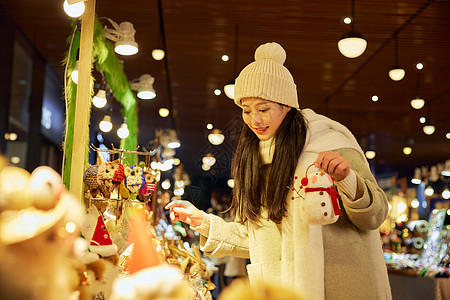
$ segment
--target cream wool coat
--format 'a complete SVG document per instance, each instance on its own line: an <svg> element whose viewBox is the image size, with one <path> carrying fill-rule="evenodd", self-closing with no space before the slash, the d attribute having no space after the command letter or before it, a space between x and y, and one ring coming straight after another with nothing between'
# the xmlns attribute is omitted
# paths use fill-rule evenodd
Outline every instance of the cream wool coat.
<svg viewBox="0 0 450 300"><path fill-rule="evenodd" d="M341 197L341 215L336 223L328 225L308 225L301 220L299 212L302 208L301 197L291 200L292 190L288 195L288 212L279 225L267 219L267 213L262 211L262 224L258 225L247 222L243 225L235 222L228 223L216 216L205 214L203 223L194 229L201 234L200 239L201 248L207 255L216 257L231 256L250 258L251 262L247 267L250 280L262 279L293 287L306 299L392 299L378 229L388 213L388 205L386 196L376 183L369 169L363 153L352 134L342 125L308 109L301 110L309 127L305 145L295 173L299 178L304 177L306 169L317 157L320 152L330 150L337 151L349 161L352 169L351 175L336 184ZM271 163L271 152L262 152L264 162Z"/></svg>

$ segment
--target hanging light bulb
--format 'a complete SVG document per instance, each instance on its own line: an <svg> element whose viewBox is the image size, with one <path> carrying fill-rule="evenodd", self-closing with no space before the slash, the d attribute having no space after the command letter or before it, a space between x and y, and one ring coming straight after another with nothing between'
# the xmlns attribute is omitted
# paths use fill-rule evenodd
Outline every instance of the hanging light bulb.
<svg viewBox="0 0 450 300"><path fill-rule="evenodd" d="M158 61L163 59L165 57L165 53L163 49L156 48L152 50L152 55L153 59L158 60Z"/></svg>
<svg viewBox="0 0 450 300"><path fill-rule="evenodd" d="M168 116L170 113L169 109L163 107L159 109L159 115L164 118Z"/></svg>
<svg viewBox="0 0 450 300"><path fill-rule="evenodd" d="M450 159L448 160L446 160L444 164L444 167L441 172L442 175L445 176L449 177L450 175Z"/></svg>
<svg viewBox="0 0 450 300"><path fill-rule="evenodd" d="M216 158L212 155L214 154L208 153L202 158L202 163L211 167L212 166L216 163Z"/></svg>
<svg viewBox="0 0 450 300"><path fill-rule="evenodd" d="M101 88L93 98L93 103L95 107L99 108L103 108L107 103L106 95L106 91L102 89Z"/></svg>
<svg viewBox="0 0 450 300"><path fill-rule="evenodd" d="M435 126L431 123L430 122L426 123L423 127L423 132L428 135L432 135L435 131Z"/></svg>
<svg viewBox="0 0 450 300"><path fill-rule="evenodd" d="M104 132L109 132L112 128L113 126L111 122L111 116L107 115L105 115L103 119L99 124L100 130Z"/></svg>
<svg viewBox="0 0 450 300"><path fill-rule="evenodd" d="M78 72L79 60L77 60L76 63L75 67L71 74L71 78L74 83L77 84L78 82Z"/></svg>
<svg viewBox="0 0 450 300"><path fill-rule="evenodd" d="M230 188L234 188L235 183L234 179L229 179L227 180L227 184Z"/></svg>
<svg viewBox="0 0 450 300"><path fill-rule="evenodd" d="M416 97L410 101L411 106L415 109L421 109L425 104L425 100L419 96L420 94L420 74L421 73L417 72L416 77Z"/></svg>
<svg viewBox="0 0 450 300"><path fill-rule="evenodd" d="M421 98L417 97L413 99L410 102L411 106L415 109L419 109L423 108L423 107L425 104L425 100Z"/></svg>
<svg viewBox="0 0 450 300"><path fill-rule="evenodd" d="M399 81L404 78L405 74L405 70L402 68L397 66L397 67L392 68L389 72L389 76L392 80L397 81Z"/></svg>
<svg viewBox="0 0 450 300"><path fill-rule="evenodd" d="M83 1L84 0L65 0L63 4L64 11L71 17L76 18L80 17L84 12L85 10L85 5Z"/></svg>
<svg viewBox="0 0 450 300"><path fill-rule="evenodd" d="M176 149L180 147L181 145L180 140L178 139L176 131L173 129L171 130L169 130L169 139L167 145L168 148L172 149Z"/></svg>
<svg viewBox="0 0 450 300"><path fill-rule="evenodd" d="M405 146L403 149L403 153L406 155L410 155L412 152L412 148L409 146Z"/></svg>
<svg viewBox="0 0 450 300"><path fill-rule="evenodd" d="M442 197L445 199L449 199L450 197L450 192L448 188L445 188L443 192L442 193Z"/></svg>
<svg viewBox="0 0 450 300"><path fill-rule="evenodd" d="M415 168L414 172L414 176L412 180L410 181L414 184L420 184L422 182L421 179L421 169L419 168Z"/></svg>
<svg viewBox="0 0 450 300"><path fill-rule="evenodd" d="M415 199L411 201L411 207L414 208L418 208L420 204L418 200L416 199Z"/></svg>
<svg viewBox="0 0 450 300"><path fill-rule="evenodd" d="M112 131L111 130L113 126L111 120L111 115L112 111L111 106L106 113L104 117L100 123L99 122L99 127L101 131L106 132Z"/></svg>
<svg viewBox="0 0 450 300"><path fill-rule="evenodd" d="M342 55L349 58L354 58L358 57L363 54L367 46L367 42L361 34L354 31L352 31L347 33L342 36L338 43L338 48Z"/></svg>
<svg viewBox="0 0 450 300"><path fill-rule="evenodd" d="M168 179L164 180L161 184L161 187L164 189L169 189L171 186L171 184L169 180Z"/></svg>
<svg viewBox="0 0 450 300"><path fill-rule="evenodd" d="M403 79L405 75L405 70L398 65L398 43L397 36L395 36L394 39L394 45L395 65L389 72L389 77L394 81L399 81Z"/></svg>
<svg viewBox="0 0 450 300"><path fill-rule="evenodd" d="M414 144L414 139L410 138L409 137L406 141L406 145L403 148L403 152L405 155L409 155L411 154L413 150L412 147Z"/></svg>
<svg viewBox="0 0 450 300"><path fill-rule="evenodd" d="M338 48L342 55L349 58L354 58L358 57L363 54L367 46L367 42L364 38L361 33L355 31L354 28L355 19L354 16L354 0L352 0L351 4L352 10L351 14L351 18L354 22L351 22L351 31L344 34L341 38L338 43Z"/></svg>
<svg viewBox="0 0 450 300"><path fill-rule="evenodd" d="M377 153L373 150L369 150L365 152L365 155L367 159L371 159L375 158L376 154Z"/></svg>
<svg viewBox="0 0 450 300"><path fill-rule="evenodd" d="M215 145L219 145L224 141L225 137L220 129L213 129L209 135L208 134L208 139L211 144Z"/></svg>
<svg viewBox="0 0 450 300"><path fill-rule="evenodd" d="M428 135L432 135L435 131L435 126L432 124L427 124L425 125L424 125L423 129L424 133Z"/></svg>
<svg viewBox="0 0 450 300"><path fill-rule="evenodd" d="M430 186L432 185L428 185L425 190L425 191L426 196L432 196L434 193L434 189Z"/></svg>
<svg viewBox="0 0 450 300"><path fill-rule="evenodd" d="M120 127L117 131L117 135L122 139L124 139L128 137L129 136L129 132L127 124L125 119L121 126Z"/></svg>

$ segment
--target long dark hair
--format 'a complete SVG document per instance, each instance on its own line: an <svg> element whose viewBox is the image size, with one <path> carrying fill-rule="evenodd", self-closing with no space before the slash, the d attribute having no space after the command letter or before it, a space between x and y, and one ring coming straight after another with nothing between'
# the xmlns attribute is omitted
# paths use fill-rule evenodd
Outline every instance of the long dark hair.
<svg viewBox="0 0 450 300"><path fill-rule="evenodd" d="M264 179L262 171L262 159L260 153L259 139L246 124L244 124L232 162L232 175L235 181L231 208L237 215L242 224L248 220L254 223L259 223L261 208L263 205L268 213L268 218L276 223L280 223L282 219L286 214L287 209L286 198L293 180L294 173L300 156L304 148L306 136L306 122L301 112L295 108L291 108L278 129L275 134L275 149L267 181Z"/></svg>

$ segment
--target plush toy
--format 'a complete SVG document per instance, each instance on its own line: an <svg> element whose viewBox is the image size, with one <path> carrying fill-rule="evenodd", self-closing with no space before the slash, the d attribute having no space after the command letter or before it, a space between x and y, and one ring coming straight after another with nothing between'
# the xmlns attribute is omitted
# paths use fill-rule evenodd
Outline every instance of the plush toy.
<svg viewBox="0 0 450 300"><path fill-rule="evenodd" d="M146 202L148 202L153 194L156 188L157 182L158 173L152 169L148 169L144 171L144 183L139 192L141 201Z"/></svg>
<svg viewBox="0 0 450 300"><path fill-rule="evenodd" d="M306 176L300 180L300 185L295 189L295 181L299 178L295 175L294 179L294 186L291 191L295 191L301 199L302 206L301 215L303 219L307 224L314 225L322 225L331 224L336 222L341 212L340 211L338 200L340 196L333 186L333 179L322 170L318 169L308 174L308 172L313 165L310 165L306 171ZM298 197L293 196L292 200Z"/></svg>
<svg viewBox="0 0 450 300"><path fill-rule="evenodd" d="M91 197L95 198L96 197L98 193L99 185L97 178L98 171L99 167L98 165L89 165L86 169L83 178L83 180L87 188L90 193Z"/></svg>
<svg viewBox="0 0 450 300"><path fill-rule="evenodd" d="M127 188L131 194L131 198L134 200L139 193L139 191L145 180L144 177L143 170L140 166L132 165L127 165L124 167L125 175L125 184Z"/></svg>
<svg viewBox="0 0 450 300"><path fill-rule="evenodd" d="M125 177L124 168L118 159L111 162L105 162L101 164L98 170L97 177L99 182L99 186L105 198L110 198L112 192L116 191L116 190ZM118 194L114 196L118 197Z"/></svg>

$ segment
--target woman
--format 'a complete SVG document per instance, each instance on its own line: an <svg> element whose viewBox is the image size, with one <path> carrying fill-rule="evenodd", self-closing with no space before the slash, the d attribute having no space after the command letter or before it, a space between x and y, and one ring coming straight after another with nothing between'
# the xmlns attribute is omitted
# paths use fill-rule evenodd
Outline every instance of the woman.
<svg viewBox="0 0 450 300"><path fill-rule="evenodd" d="M371 173L362 151L352 133L342 125L308 109L299 110L296 85L289 71L283 65L287 54L277 42L260 45L255 53L255 60L243 69L236 80L235 91L235 103L242 108L242 114L245 124L233 159L232 174L235 181L232 206L238 217L235 222L227 223L215 216L204 213L185 200L169 204L172 219L186 222L199 232L202 249L208 256L227 256L250 257L251 263L247 268L251 282L260 279L294 287L307 299L392 299L378 231L388 212L387 198L376 182ZM341 214L335 223L327 225L310 225L303 216L315 213L303 210L304 197L297 197L292 189L295 183L294 178L303 178L311 164L329 174L334 180L341 198Z"/></svg>

